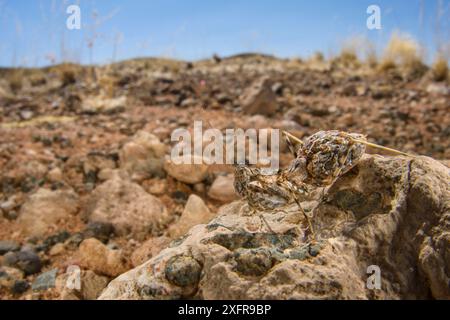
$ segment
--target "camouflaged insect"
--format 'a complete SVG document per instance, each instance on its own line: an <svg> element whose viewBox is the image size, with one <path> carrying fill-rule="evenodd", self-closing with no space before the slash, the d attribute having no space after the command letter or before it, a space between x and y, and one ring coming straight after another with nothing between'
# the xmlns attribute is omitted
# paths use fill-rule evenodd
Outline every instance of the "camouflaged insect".
<svg viewBox="0 0 450 320"><path fill-rule="evenodd" d="M299 195L308 195L313 189L330 185L340 176L346 173L356 165L366 151L365 136L359 134L334 131L320 131L307 138L300 148L295 152L289 140L287 140L289 146L296 156L288 168L279 170L271 175L263 174L261 168L253 168L243 164L235 165L235 176L234 185L236 192L246 200L252 213L259 212L261 219L265 219L260 212L280 209L295 202L304 216L311 234L315 237L310 217L304 212L299 199Z"/></svg>
<svg viewBox="0 0 450 320"><path fill-rule="evenodd" d="M235 166L235 174L234 185L236 192L244 198L247 202L250 210L250 214L258 213L262 221L263 221L272 233L273 231L265 219L261 212L271 210L281 210L289 204L296 203L303 215L308 225L307 229L312 235L314 232L310 219L304 211L300 203L299 195L309 193L308 185L300 181L289 178L292 173L289 169L279 170L275 173L269 174L264 174L260 168L252 168L245 165L239 164Z"/></svg>
<svg viewBox="0 0 450 320"><path fill-rule="evenodd" d="M234 185L236 192L246 200L251 208L259 211L272 210L282 207L295 202L297 195L308 193L307 186L303 182L290 181L288 170L279 170L275 173L271 174L267 174L263 173L263 169L257 168L252 168L245 165L236 165L235 170L235 176Z"/></svg>
<svg viewBox="0 0 450 320"><path fill-rule="evenodd" d="M333 131L320 131L307 138L302 146L297 151L296 155L297 157L291 165L290 171L296 171L303 175L303 181L307 184L319 187L331 185L337 178L352 169L359 161L364 154L367 146L364 143L353 140L366 141L365 136L360 134L331 130Z"/></svg>

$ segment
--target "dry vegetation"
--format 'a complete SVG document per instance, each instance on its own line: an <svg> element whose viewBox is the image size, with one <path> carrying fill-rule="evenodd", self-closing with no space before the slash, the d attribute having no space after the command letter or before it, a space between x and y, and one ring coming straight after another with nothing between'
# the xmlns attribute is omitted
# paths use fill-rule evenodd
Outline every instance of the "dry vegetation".
<svg viewBox="0 0 450 320"><path fill-rule="evenodd" d="M431 67L432 74L434 81L445 81L447 80L449 76L448 59L446 59L442 56L438 56L438 57Z"/></svg>
<svg viewBox="0 0 450 320"><path fill-rule="evenodd" d="M420 45L411 37L407 35L394 32L383 54L378 68L380 72L392 71L393 70L400 72L401 75L405 77L421 77L426 72L427 68L423 61L423 54Z"/></svg>

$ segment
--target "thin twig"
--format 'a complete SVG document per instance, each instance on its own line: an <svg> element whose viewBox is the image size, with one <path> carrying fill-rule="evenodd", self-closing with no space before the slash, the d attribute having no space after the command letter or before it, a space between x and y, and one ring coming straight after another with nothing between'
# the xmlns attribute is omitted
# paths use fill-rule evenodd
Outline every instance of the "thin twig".
<svg viewBox="0 0 450 320"><path fill-rule="evenodd" d="M300 143L302 146L304 143L304 142L295 136L286 131L283 130L282 133L284 134L298 143Z"/></svg>
<svg viewBox="0 0 450 320"><path fill-rule="evenodd" d="M371 147L387 151L399 154L410 157L415 157L414 155L406 153L403 152L398 150L386 147L376 144L372 143L362 140L351 137L350 137L354 142L361 143Z"/></svg>

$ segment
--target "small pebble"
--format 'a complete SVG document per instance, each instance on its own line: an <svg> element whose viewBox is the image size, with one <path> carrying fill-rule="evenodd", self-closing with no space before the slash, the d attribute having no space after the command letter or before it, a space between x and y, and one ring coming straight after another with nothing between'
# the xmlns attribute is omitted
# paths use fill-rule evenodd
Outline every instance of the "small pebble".
<svg viewBox="0 0 450 320"><path fill-rule="evenodd" d="M13 251L17 251L20 249L20 245L17 242L8 240L0 240L0 255L4 255L6 253Z"/></svg>
<svg viewBox="0 0 450 320"><path fill-rule="evenodd" d="M53 269L44 273L43 273L36 278L32 285L33 292L34 291L41 291L46 290L50 288L55 287L56 278L58 270L59 269Z"/></svg>
<svg viewBox="0 0 450 320"><path fill-rule="evenodd" d="M40 259L38 255L33 252L29 251L21 251L17 252L10 252L5 255L3 263L4 265L20 269L27 275L38 273L42 269L42 264Z"/></svg>
<svg viewBox="0 0 450 320"><path fill-rule="evenodd" d="M23 280L16 280L10 290L12 294L21 294L28 290L30 287L29 283L27 281Z"/></svg>

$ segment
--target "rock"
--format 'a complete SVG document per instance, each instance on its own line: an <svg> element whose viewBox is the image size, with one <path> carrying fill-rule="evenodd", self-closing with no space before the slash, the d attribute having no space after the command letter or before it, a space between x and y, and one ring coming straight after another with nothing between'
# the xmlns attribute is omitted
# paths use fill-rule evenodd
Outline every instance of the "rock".
<svg viewBox="0 0 450 320"><path fill-rule="evenodd" d="M153 232L157 232L163 228L169 219L168 213L163 203L157 198L145 192L139 185L132 182L116 178L105 182L96 188L89 198L85 214L86 214L90 222L110 223L114 228L115 233L119 235L126 235L130 234L134 237L143 238Z"/></svg>
<svg viewBox="0 0 450 320"><path fill-rule="evenodd" d="M52 169L47 173L47 179L51 182L58 182L63 181L63 174L61 169L57 167L56 167Z"/></svg>
<svg viewBox="0 0 450 320"><path fill-rule="evenodd" d="M19 173L19 176L22 176L22 180L27 178L32 177L37 180L44 178L47 173L48 169L46 165L41 162L37 160L31 160L21 165Z"/></svg>
<svg viewBox="0 0 450 320"><path fill-rule="evenodd" d="M181 162L178 158L173 161L171 159L167 159L164 163L164 168L169 175L179 181L189 184L195 184L203 181L208 175L208 165L204 164L202 157L196 156L192 156L192 164L183 164L185 163L178 164L175 163ZM201 164L194 164L197 162L201 162Z"/></svg>
<svg viewBox="0 0 450 320"><path fill-rule="evenodd" d="M275 82L271 87L272 91L278 95L282 95L284 87L283 83L279 82Z"/></svg>
<svg viewBox="0 0 450 320"><path fill-rule="evenodd" d="M167 190L167 181L164 179L159 179L155 180L148 180L144 182L143 186L146 191L151 194L154 195L160 196L165 194ZM148 181L150 182L148 183L144 183Z"/></svg>
<svg viewBox="0 0 450 320"><path fill-rule="evenodd" d="M88 152L87 156L80 159L82 163L83 170L84 176L84 182L96 185L95 184L97 181L98 173L105 170L109 170L113 171L116 167L116 159L117 155L113 153L112 154L100 152L93 152Z"/></svg>
<svg viewBox="0 0 450 320"><path fill-rule="evenodd" d="M59 244L55 244L49 251L49 255L52 256L56 256L62 254L65 250L65 245L62 243L57 243Z"/></svg>
<svg viewBox="0 0 450 320"><path fill-rule="evenodd" d="M42 291L55 287L57 273L59 269L52 269L52 270L45 272L38 276L32 284L32 290L35 291Z"/></svg>
<svg viewBox="0 0 450 320"><path fill-rule="evenodd" d="M95 238L103 242L104 243L108 242L108 241L113 234L114 232L114 227L111 223L107 222L100 222L92 221L94 222L89 222L84 231L83 230L83 235L85 239L91 238Z"/></svg>
<svg viewBox="0 0 450 320"><path fill-rule="evenodd" d="M180 256L174 256L167 262L165 272L166 279L172 284L176 286L183 287L187 287L196 286L200 279L202 268L199 262L192 257L187 255L182 255Z"/></svg>
<svg viewBox="0 0 450 320"><path fill-rule="evenodd" d="M48 237L43 241L43 245L47 247L48 248L56 244L65 242L66 240L70 238L71 234L68 231L64 230L59 232L58 232Z"/></svg>
<svg viewBox="0 0 450 320"><path fill-rule="evenodd" d="M238 197L234 189L234 177L230 175L228 176L219 176L215 179L208 192L208 196L213 199L226 203L230 202L237 199Z"/></svg>
<svg viewBox="0 0 450 320"><path fill-rule="evenodd" d="M131 257L131 262L134 267L138 266L147 261L152 257L158 254L161 250L165 248L170 244L171 240L170 238L163 236L155 238L151 238L140 245L140 247L136 249L133 253Z"/></svg>
<svg viewBox="0 0 450 320"><path fill-rule="evenodd" d="M441 160L441 164L442 163L449 168L450 168L450 160Z"/></svg>
<svg viewBox="0 0 450 320"><path fill-rule="evenodd" d="M272 91L271 86L271 82L269 78L263 78L256 81L242 94L240 98L242 109L245 113L252 114L257 114L272 115L278 110L278 105L276 99L276 94Z"/></svg>
<svg viewBox="0 0 450 320"><path fill-rule="evenodd" d="M97 113L112 114L122 112L126 109L127 99L125 96L120 96L122 97L108 99L101 96L97 96L95 97L91 97L83 101L81 107L81 113L90 114L99 114Z"/></svg>
<svg viewBox="0 0 450 320"><path fill-rule="evenodd" d="M250 249L246 249L240 248L234 252L234 258L236 262L236 271L241 274L247 276L261 276L267 273L271 269L273 264L272 255L270 250L264 248Z"/></svg>
<svg viewBox="0 0 450 320"><path fill-rule="evenodd" d="M390 86L371 86L370 89L372 98L376 100L383 99L392 98L392 97L394 94L394 92Z"/></svg>
<svg viewBox="0 0 450 320"><path fill-rule="evenodd" d="M85 240L81 243L78 251L78 255L80 263L80 266L99 274L114 277L124 272L129 268L126 261L120 250L112 250L110 249L97 239L91 238Z"/></svg>
<svg viewBox="0 0 450 320"><path fill-rule="evenodd" d="M41 251L45 251L45 252L51 249L54 245L65 242L67 240L71 237L70 233L64 230L60 232L59 232L48 237L40 244L34 247L36 250ZM24 250L23 247L22 250Z"/></svg>
<svg viewBox="0 0 450 320"><path fill-rule="evenodd" d="M27 251L35 253L37 253L37 251L39 251L38 245L35 244L30 242L27 242L22 246L20 251ZM34 242L35 239L31 238L30 240Z"/></svg>
<svg viewBox="0 0 450 320"><path fill-rule="evenodd" d="M164 173L163 170L163 162L166 149L166 145L160 142L160 140L154 135L144 131L138 131L129 142L126 143L121 150L119 155L120 159L120 167L129 174L132 180L137 181L141 181L145 179L150 178L153 176L162 177Z"/></svg>
<svg viewBox="0 0 450 320"><path fill-rule="evenodd" d="M356 96L358 93L356 85L352 83L347 83L341 88L340 93L345 96Z"/></svg>
<svg viewBox="0 0 450 320"><path fill-rule="evenodd" d="M181 236L185 234L192 227L196 225L206 223L211 220L215 216L210 211L201 198L195 195L190 195L184 209L182 214L179 220L169 228L168 233L171 238L176 238Z"/></svg>
<svg viewBox="0 0 450 320"><path fill-rule="evenodd" d="M450 95L450 87L445 84L431 83L427 86L426 91L429 93L435 95L440 95L445 96Z"/></svg>
<svg viewBox="0 0 450 320"><path fill-rule="evenodd" d="M181 190L175 190L171 195L171 196L176 203L179 204L185 204L187 201L189 197L189 195L185 192Z"/></svg>
<svg viewBox="0 0 450 320"><path fill-rule="evenodd" d="M65 242L65 246L70 249L74 249L78 247L84 239L84 237L82 233L79 232L74 234Z"/></svg>
<svg viewBox="0 0 450 320"><path fill-rule="evenodd" d="M21 280L25 277L22 271L18 269L4 266L5 267L0 267L0 288L6 288L11 290L16 282Z"/></svg>
<svg viewBox="0 0 450 320"><path fill-rule="evenodd" d="M29 251L21 251L17 252L8 252L4 257L3 265L11 267L16 268L21 270L27 275L38 273L42 268L42 264L40 259L38 255L33 252Z"/></svg>
<svg viewBox="0 0 450 320"><path fill-rule="evenodd" d="M20 250L20 246L17 242L8 240L0 240L0 255L2 255L11 251L16 251Z"/></svg>
<svg viewBox="0 0 450 320"><path fill-rule="evenodd" d="M0 203L0 209L6 214L7 214L17 206L17 203L16 196L11 196L7 201L1 202Z"/></svg>
<svg viewBox="0 0 450 320"><path fill-rule="evenodd" d="M54 228L59 221L67 219L70 215L75 214L78 210L79 203L77 194L75 192L68 190L61 190L53 191L43 188L41 188L35 193L31 195L26 203L22 206L20 214L17 220L23 232L29 236L43 236L50 228Z"/></svg>
<svg viewBox="0 0 450 320"><path fill-rule="evenodd" d="M67 286L67 280L72 274L69 272L63 275L59 281L65 285L61 290L61 294L60 296L61 300L93 300L97 299L101 292L107 285L109 281L108 277L98 275L94 272L89 270L84 270L75 275L79 280L79 287L73 286Z"/></svg>
<svg viewBox="0 0 450 320"><path fill-rule="evenodd" d="M327 193L327 203L319 203L312 223L321 240L312 246L304 242L305 221L295 204L280 211L265 213L265 218L276 234L268 233L257 217L246 215L244 201L233 202L221 208L217 217L208 224L194 226L185 237L175 242L145 263L111 281L98 299L177 299L182 298L207 299L426 299L430 297L438 299L450 299L448 256L450 213L449 192L450 170L437 161L424 157L409 158L365 155L357 166L337 180ZM377 265L381 271L381 288L376 290L367 288L368 266ZM316 205L317 201L306 201L301 204L308 209ZM258 228L249 228L256 223Z"/></svg>
<svg viewBox="0 0 450 320"><path fill-rule="evenodd" d="M327 106L323 105L315 105L313 104L309 106L306 111L311 115L317 117L324 117L329 115L330 113L329 109Z"/></svg>
<svg viewBox="0 0 450 320"><path fill-rule="evenodd" d="M216 96L217 103L218 102L220 104L225 104L229 102L232 102L232 99L225 93L221 93Z"/></svg>
<svg viewBox="0 0 450 320"><path fill-rule="evenodd" d="M12 294L22 294L27 291L30 287L29 283L25 280L16 280L10 290Z"/></svg>
<svg viewBox="0 0 450 320"><path fill-rule="evenodd" d="M266 129L271 127L271 126L267 118L264 116L260 114L257 114L252 116L246 121L245 128L248 129Z"/></svg>

